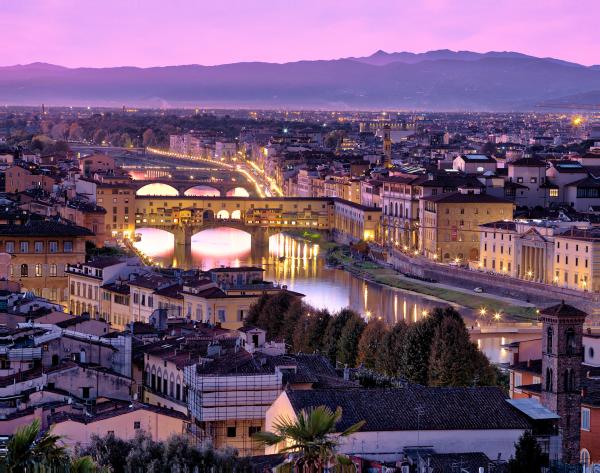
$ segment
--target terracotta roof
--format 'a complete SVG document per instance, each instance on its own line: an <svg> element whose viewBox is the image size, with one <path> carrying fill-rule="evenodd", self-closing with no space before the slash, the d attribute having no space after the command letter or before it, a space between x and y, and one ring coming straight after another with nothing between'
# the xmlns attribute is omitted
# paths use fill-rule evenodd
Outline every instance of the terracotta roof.
<svg viewBox="0 0 600 473"><path fill-rule="evenodd" d="M297 411L322 405L328 406L334 411L339 405L343 413L341 420L337 427L341 431L362 420L367 421L361 431L453 430L516 429L530 429L530 424L524 416L510 406L501 388L491 387L463 388L443 388L427 387L411 384L404 388L382 389L349 388L341 389L287 390L286 393L293 407ZM419 416L419 410L425 414Z"/></svg>

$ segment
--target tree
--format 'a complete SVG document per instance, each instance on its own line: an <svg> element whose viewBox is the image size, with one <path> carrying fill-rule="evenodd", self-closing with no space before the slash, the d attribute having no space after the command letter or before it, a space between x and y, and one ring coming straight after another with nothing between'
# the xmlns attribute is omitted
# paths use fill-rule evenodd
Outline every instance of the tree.
<svg viewBox="0 0 600 473"><path fill-rule="evenodd" d="M362 317L357 314L353 314L348 320L344 326L341 332L338 344L337 355L337 361L351 367L355 366L358 354L358 343L366 325Z"/></svg>
<svg viewBox="0 0 600 473"><path fill-rule="evenodd" d="M286 291L281 291L272 295L262 295L257 302L251 306L247 320L247 325L254 325L267 331L267 338L270 340L281 338L285 333L284 316L288 311L293 303L298 297Z"/></svg>
<svg viewBox="0 0 600 473"><path fill-rule="evenodd" d="M429 386L467 386L487 384L495 384L495 373L488 360L471 341L463 320L445 316L443 322L435 329L429 364Z"/></svg>
<svg viewBox="0 0 600 473"><path fill-rule="evenodd" d="M292 346L294 342L293 341L294 332L300 320L306 312L311 310L311 308L305 305L300 298L295 298L291 303L283 317L284 321L280 334L287 345Z"/></svg>
<svg viewBox="0 0 600 473"><path fill-rule="evenodd" d="M460 315L452 306L444 309L440 308L435 308L430 315L408 326L404 339L405 341L402 358L401 368L398 374L403 377L412 382L425 385L428 383L431 348L436 328L447 318L462 320Z"/></svg>
<svg viewBox="0 0 600 473"><path fill-rule="evenodd" d="M515 445L515 456L509 460L509 473L541 473L543 467L547 465L547 461L546 457L543 453L541 448L533 434L526 430Z"/></svg>
<svg viewBox="0 0 600 473"><path fill-rule="evenodd" d="M31 423L17 429L8 443L7 450L7 454L4 461L8 472L13 473L20 473L28 471L29 467L34 468L34 465L43 465L51 468L61 466L67 460L67 454L65 448L59 444L60 437L52 434L49 430L40 435L41 427L39 419L34 419Z"/></svg>
<svg viewBox="0 0 600 473"><path fill-rule="evenodd" d="M400 321L389 330L385 334L382 341L381 351L376 364L376 370L389 376L398 376L401 370L402 360L404 356L405 344L405 339L408 327L404 321Z"/></svg>
<svg viewBox="0 0 600 473"><path fill-rule="evenodd" d="M144 147L148 146L152 146L156 144L156 139L154 133L152 129L148 128L144 132L142 136L142 143Z"/></svg>
<svg viewBox="0 0 600 473"><path fill-rule="evenodd" d="M115 436L114 433L110 433L103 437L100 437L94 434L91 437L90 442L87 447L80 452L81 455L90 455L101 467L108 467L112 473L125 473L125 461L131 448L129 442Z"/></svg>
<svg viewBox="0 0 600 473"><path fill-rule="evenodd" d="M126 458L127 467L127 471L133 473L159 473L165 471L166 466L164 459L164 447L163 443L154 441L149 433L142 430L136 432L134 439L130 443L130 450Z"/></svg>
<svg viewBox="0 0 600 473"><path fill-rule="evenodd" d="M285 442L286 446L280 452L294 452L297 456L295 465L302 473L319 473L332 464L345 463L344 459L336 454L336 449L339 444L339 439L350 435L358 431L364 425L365 421L358 422L336 435L336 426L342 418L342 409L338 407L335 412L325 406L318 406L311 409L300 411L295 421L285 417L277 418L274 424L274 432L260 432L254 435L255 439L268 446L273 446Z"/></svg>
<svg viewBox="0 0 600 473"><path fill-rule="evenodd" d="M379 319L373 318L368 323L362 332L358 345L357 363L363 365L369 369L374 369L378 363L380 357L384 339L389 330L384 322Z"/></svg>
<svg viewBox="0 0 600 473"><path fill-rule="evenodd" d="M350 309L346 308L331 317L323 335L322 342L323 352L335 366L337 358L338 346L342 331L348 320L352 317L358 314Z"/></svg>
<svg viewBox="0 0 600 473"><path fill-rule="evenodd" d="M84 456L80 457L76 457L72 459L70 464L69 473L95 473L98 469L96 464L93 459L89 456Z"/></svg>
<svg viewBox="0 0 600 473"><path fill-rule="evenodd" d="M69 140L75 141L79 141L84 138L83 137L83 131L79 124L77 122L73 122L70 126L69 128L68 135Z"/></svg>
<svg viewBox="0 0 600 473"><path fill-rule="evenodd" d="M307 307L302 316L297 322L293 334L293 347L295 352L312 353L321 351L324 333L328 325L331 316L327 310L317 310Z"/></svg>

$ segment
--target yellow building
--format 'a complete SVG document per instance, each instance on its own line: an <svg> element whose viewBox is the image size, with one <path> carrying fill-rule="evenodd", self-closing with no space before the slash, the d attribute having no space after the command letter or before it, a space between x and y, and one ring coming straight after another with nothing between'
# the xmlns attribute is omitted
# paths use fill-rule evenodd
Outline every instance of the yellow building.
<svg viewBox="0 0 600 473"><path fill-rule="evenodd" d="M381 209L370 207L339 199L335 199L334 204L334 209L333 224L331 229L337 241L342 241L348 243L354 243L360 240L368 241L372 241L377 238L379 229L379 222L381 214Z"/></svg>
<svg viewBox="0 0 600 473"><path fill-rule="evenodd" d="M513 215L514 203L486 194L459 191L455 193L425 197L421 199L420 204L421 221L420 230L421 251L428 258L447 262L452 261L459 263L464 263L468 261L479 261L480 245L479 226L486 223L506 219L511 219Z"/></svg>
<svg viewBox="0 0 600 473"><path fill-rule="evenodd" d="M105 219L105 232L107 238L128 238L132 236L135 228L135 189L131 184L123 182L102 182L97 184L96 189L96 200L97 204L106 210Z"/></svg>
<svg viewBox="0 0 600 473"><path fill-rule="evenodd" d="M591 228L587 229L573 228L555 237L554 246L555 257L554 264L554 283L559 286L596 292L600 291L600 228Z"/></svg>
<svg viewBox="0 0 600 473"><path fill-rule="evenodd" d="M6 224L0 225L0 250L11 255L11 259L8 271L8 279L20 282L24 290L32 291L37 295L66 306L69 298L68 289L68 276L66 272L67 266L85 261L85 240L93 237L92 233L86 228L49 221L38 221L32 220L22 224Z"/></svg>

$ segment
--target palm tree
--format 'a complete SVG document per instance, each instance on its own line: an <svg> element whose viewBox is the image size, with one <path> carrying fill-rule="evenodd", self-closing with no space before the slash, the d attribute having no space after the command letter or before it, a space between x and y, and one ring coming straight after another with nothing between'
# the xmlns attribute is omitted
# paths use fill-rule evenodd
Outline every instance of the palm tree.
<svg viewBox="0 0 600 473"><path fill-rule="evenodd" d="M10 473L23 473L29 471L30 467L34 469L36 465L44 465L50 468L58 467L64 463L67 458L66 450L63 446L59 445L60 436L54 435L47 431L40 435L41 426L39 419L34 419L31 423L16 430L9 442L7 447L8 451L5 460L6 469Z"/></svg>
<svg viewBox="0 0 600 473"><path fill-rule="evenodd" d="M342 417L342 410L339 406L335 412L325 406L318 406L308 410L301 410L295 421L286 417L278 417L274 424L274 432L260 432L254 435L255 439L268 446L273 446L282 443L286 445L279 452L292 452L298 455L295 465L301 473L312 473L321 472L327 466L333 463L340 465L348 464L348 460L344 457L336 454L336 449L339 444L339 438L348 436L356 432L364 425L365 421L361 421L351 426L337 435L335 428Z"/></svg>
<svg viewBox="0 0 600 473"><path fill-rule="evenodd" d="M82 456L80 457L76 457L72 459L70 464L69 473L94 473L98 471L97 465L91 456Z"/></svg>

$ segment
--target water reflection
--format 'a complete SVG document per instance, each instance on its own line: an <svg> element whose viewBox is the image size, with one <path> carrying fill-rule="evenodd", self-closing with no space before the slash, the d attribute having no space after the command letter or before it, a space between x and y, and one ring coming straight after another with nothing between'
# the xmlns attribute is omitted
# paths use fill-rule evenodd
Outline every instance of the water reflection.
<svg viewBox="0 0 600 473"><path fill-rule="evenodd" d="M268 248L252 247L250 234L237 229L221 227L197 233L192 239L191 254L185 255L185 245L174 245L172 238L168 238L169 233L154 229L143 229L135 232L142 234L142 240L135 245L145 253L165 266L173 265L177 267L209 269L223 265L228 266L255 265L265 268L265 279L287 285L292 290L305 294L305 302L318 308L327 308L332 313L348 306L362 314L368 319L376 317L392 324L402 321L410 323L425 317L436 307L444 307L450 304L424 295L378 285L359 279L344 271L327 267L323 258L318 258L320 250L318 245L296 240L282 234L271 237ZM500 337L483 335L473 339L493 361L508 362L508 353L499 347L502 341ZM475 324L474 315L470 310L460 309L467 325ZM507 344L511 341L517 336L505 339Z"/></svg>

